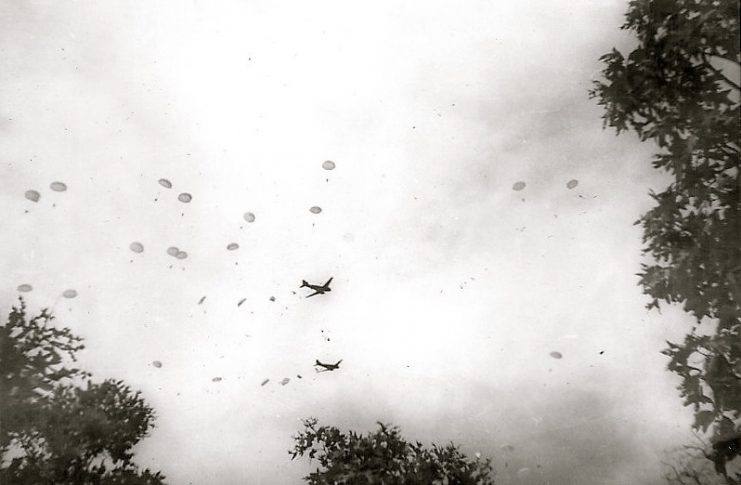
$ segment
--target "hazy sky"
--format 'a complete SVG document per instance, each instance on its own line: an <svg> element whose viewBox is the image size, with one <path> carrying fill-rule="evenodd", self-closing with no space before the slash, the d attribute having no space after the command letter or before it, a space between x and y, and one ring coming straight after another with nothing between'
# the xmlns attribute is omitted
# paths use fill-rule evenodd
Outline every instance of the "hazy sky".
<svg viewBox="0 0 741 485"><path fill-rule="evenodd" d="M118 377L140 390L158 413L157 427L138 449L138 463L162 470L173 484L298 483L309 466L289 460L288 450L304 416L364 432L380 420L398 424L409 439L461 442L465 451L495 457L498 484L600 484L659 483L663 450L686 441L689 420L660 350L687 329L681 311L646 312L638 280L641 229L631 224L652 204L647 193L665 182L648 163L653 146L602 129L600 108L586 94L600 67L598 58L614 45L629 46L630 38L618 30L627 2L607 0L425 2L269 1L0 1L0 206L5 217L0 235L0 310L6 315L21 283L34 286L25 296L32 310L51 305L59 321L87 340L79 361L98 378ZM334 275L333 293L305 300L301 279L321 282ZM315 359L344 361L339 372L314 374ZM170 245L189 253L181 261L165 254ZM29 188L42 194L37 204L23 198ZM67 183L66 193L49 190L52 181ZM128 250L134 240L145 245L141 255ZM80 293L74 300L60 297L69 287ZM192 203L178 202L180 192L192 193ZM321 169L325 159L337 163L333 172ZM257 216L251 225L241 217L248 210ZM161 177L173 182L169 190L157 184Z"/></svg>

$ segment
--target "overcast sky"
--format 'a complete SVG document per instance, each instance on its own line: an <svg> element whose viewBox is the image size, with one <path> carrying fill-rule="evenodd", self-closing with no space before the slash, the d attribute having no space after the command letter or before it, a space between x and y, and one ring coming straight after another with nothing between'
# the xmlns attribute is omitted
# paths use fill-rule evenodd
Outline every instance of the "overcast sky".
<svg viewBox="0 0 741 485"><path fill-rule="evenodd" d="M21 283L34 286L25 296L32 310L52 306L59 320L87 340L79 361L98 378L120 378L141 391L157 412L157 427L138 449L138 463L162 470L173 484L299 483L308 464L291 462L287 452L304 416L364 432L380 420L399 425L410 440L461 443L465 451L495 457L498 484L658 484L664 450L687 441L691 413L683 407L660 350L687 329L681 311L648 312L636 278L641 260L640 228L631 224L652 204L647 192L666 183L649 165L652 146L602 129L600 109L586 93L600 69L598 58L614 46L630 46L630 38L618 30L628 2L608 0L423 2L269 1L0 1L0 206L4 215L0 241L0 309L6 315ZM332 293L306 299L301 279L320 283L333 276ZM311 368L315 359L344 362L338 372L315 374ZM182 261L166 254L170 245L188 253ZM26 189L40 192L38 203L23 198ZM50 190L54 180L67 184L65 193ZM67 288L79 292L74 300L60 297ZM135 240L145 247L139 255L128 248ZM193 194L189 204L177 200L182 192ZM326 159L336 162L332 172L321 168ZM171 190L157 184L160 177L172 181Z"/></svg>

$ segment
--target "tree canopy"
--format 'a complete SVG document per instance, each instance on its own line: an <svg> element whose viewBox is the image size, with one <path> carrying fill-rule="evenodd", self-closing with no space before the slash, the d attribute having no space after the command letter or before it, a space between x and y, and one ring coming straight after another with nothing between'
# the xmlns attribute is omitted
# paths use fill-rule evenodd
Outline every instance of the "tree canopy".
<svg viewBox="0 0 741 485"><path fill-rule="evenodd" d="M739 171L740 136L739 103L740 88L739 7L737 0L632 0L622 28L636 35L638 45L626 56L615 49L602 57L604 80L596 81L590 93L605 108L604 123L620 132L631 130L637 133L641 141L653 140L657 147L652 166L671 175L671 183L659 193L650 193L656 205L635 222L643 227L644 252L651 262L642 266L639 283L650 299L648 308L659 308L661 302L681 304L696 322L681 343L668 343L669 369L681 376L680 392L686 406L693 406L695 416L694 428L710 434L720 449L739 432L741 415L741 214ZM738 453L715 451L716 470L724 474L725 461Z"/></svg>
<svg viewBox="0 0 741 485"><path fill-rule="evenodd" d="M351 431L344 433L333 426L319 426L316 418L304 419L305 430L295 436L295 447L290 453L293 459L305 456L319 463L318 469L304 478L309 485L346 484L369 484L374 483L419 485L440 484L482 485L493 484L491 462L478 457L471 459L467 457L452 443L445 446L433 445L427 448L418 442L408 442L402 437L398 428L378 423L379 429L364 435Z"/></svg>
<svg viewBox="0 0 741 485"><path fill-rule="evenodd" d="M107 379L101 383L92 383L90 374L70 366L79 350L84 349L81 340L66 329L53 326L53 316L46 310L28 319L25 304L22 299L19 306L13 307L7 321L0 329L0 483L141 485L164 483L161 473L138 469L133 462L132 447L144 437L153 426L154 412L145 402L139 392L135 392L121 381Z"/></svg>

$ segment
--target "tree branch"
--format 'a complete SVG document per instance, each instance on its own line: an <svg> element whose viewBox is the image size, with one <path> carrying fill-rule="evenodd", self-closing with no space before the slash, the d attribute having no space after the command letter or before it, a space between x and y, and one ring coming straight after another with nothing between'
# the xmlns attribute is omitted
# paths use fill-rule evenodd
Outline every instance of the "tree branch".
<svg viewBox="0 0 741 485"><path fill-rule="evenodd" d="M705 54L703 54L702 58L704 66L710 70L719 77L726 83L736 90L741 92L741 86L731 79L726 76L721 70L716 68L711 64L709 60ZM715 57L721 57L719 56L712 56ZM729 60L725 58L721 59Z"/></svg>
<svg viewBox="0 0 741 485"><path fill-rule="evenodd" d="M709 55L716 58L729 62L738 66L741 66L741 61L740 63L738 59L732 59L721 55L716 53L710 53Z"/></svg>

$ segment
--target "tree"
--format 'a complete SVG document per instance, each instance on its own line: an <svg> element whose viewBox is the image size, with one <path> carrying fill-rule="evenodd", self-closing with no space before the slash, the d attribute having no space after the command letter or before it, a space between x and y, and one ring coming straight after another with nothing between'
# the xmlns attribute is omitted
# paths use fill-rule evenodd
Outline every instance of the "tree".
<svg viewBox="0 0 741 485"><path fill-rule="evenodd" d="M342 484L369 484L373 483L398 484L458 484L462 485L493 484L491 460L469 459L453 444L442 446L433 444L431 448L424 448L420 442L410 443L403 439L398 428L378 423L379 429L366 435L353 432L343 433L336 427L320 426L315 418L304 420L305 430L295 437L295 447L290 453L293 459L307 455L310 460L316 460L321 468L305 477L305 481L311 485Z"/></svg>
<svg viewBox="0 0 741 485"><path fill-rule="evenodd" d="M713 465L708 459L713 460L709 451L713 446L696 434L694 443L675 448L669 453L668 460L663 462L666 471L664 477L669 485L720 485L727 482L723 476L717 473ZM731 476L731 484L735 479ZM741 478L740 474L735 480ZM728 475L734 475L732 471Z"/></svg>
<svg viewBox="0 0 741 485"><path fill-rule="evenodd" d="M139 392L134 392L121 381L111 380L95 383L90 380L91 375L69 365L83 346L80 338L75 336L66 328L52 326L53 316L46 310L27 320L25 303L21 298L19 307L13 307L6 324L0 327L0 476L0 483L141 485L164 483L161 473L137 469L130 449L146 435L153 425L154 411L144 401Z"/></svg>
<svg viewBox="0 0 741 485"><path fill-rule="evenodd" d="M602 57L604 81L596 81L590 93L605 108L604 123L621 132L633 129L642 141L653 140L659 148L653 159L653 167L671 174L673 180L662 192L650 194L657 204L637 221L643 228L644 252L652 262L643 265L639 283L650 298L648 308L659 308L660 302L681 304L696 322L681 343L670 343L663 353L671 358L667 368L681 377L680 391L685 405L693 407L695 414L694 428L711 434L715 443L722 443L740 431L741 407L741 213L739 173L740 168L739 79L739 6L737 0L632 0L622 29L635 33L638 44L627 57L615 49ZM729 453L720 451L714 457L718 471L723 474Z"/></svg>

